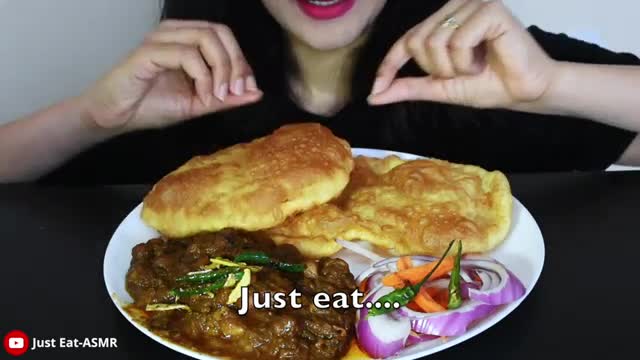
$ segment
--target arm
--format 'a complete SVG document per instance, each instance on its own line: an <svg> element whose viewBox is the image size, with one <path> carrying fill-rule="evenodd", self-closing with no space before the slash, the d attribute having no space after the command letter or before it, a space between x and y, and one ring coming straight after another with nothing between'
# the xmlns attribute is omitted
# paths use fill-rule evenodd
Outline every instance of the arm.
<svg viewBox="0 0 640 360"><path fill-rule="evenodd" d="M507 109L542 114L571 116L596 121L635 132L640 131L640 118L634 114L640 103L636 90L640 84L640 66L589 65L556 60L550 57L536 40L500 1L462 0L451 0L444 7L410 31L393 46L380 66L369 101L373 106L402 101L432 101L484 109ZM429 75L418 77L396 78L399 69L412 59ZM640 140L636 140L623 157L626 162L640 163L637 153Z"/></svg>
<svg viewBox="0 0 640 360"><path fill-rule="evenodd" d="M187 119L252 103L258 101L263 96L257 85L251 69L233 35L225 25L196 21L164 21L157 30L149 35L145 43L83 95L68 100L25 118L0 127L0 183L26 181L37 179L85 149L119 134L145 129L165 127Z"/></svg>
<svg viewBox="0 0 640 360"><path fill-rule="evenodd" d="M524 105L521 110L552 115L569 116L597 120L607 124L636 132L640 131L640 86L640 66L624 66L583 64L560 62L557 67L555 79L545 94L540 100L529 105Z"/></svg>
<svg viewBox="0 0 640 360"><path fill-rule="evenodd" d="M640 87L640 66L624 66L583 64L564 62L558 62L555 79L545 94L540 100L533 103L516 106L516 110L553 115L569 116L590 119L621 128L640 133L640 95L638 91ZM620 159L622 163L630 165L640 165L640 137L637 137Z"/></svg>
<svg viewBox="0 0 640 360"><path fill-rule="evenodd" d="M83 150L97 143L116 135L117 131L98 127L92 120L81 97L76 97L58 104L20 120L0 126L0 183L34 180Z"/></svg>

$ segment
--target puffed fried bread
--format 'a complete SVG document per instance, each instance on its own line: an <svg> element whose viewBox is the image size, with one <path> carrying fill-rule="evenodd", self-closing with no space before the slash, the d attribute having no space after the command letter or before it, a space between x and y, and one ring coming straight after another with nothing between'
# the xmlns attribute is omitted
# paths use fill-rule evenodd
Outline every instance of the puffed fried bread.
<svg viewBox="0 0 640 360"><path fill-rule="evenodd" d="M487 252L497 246L507 237L511 224L513 200L508 180L504 174L498 171L490 172L477 166L457 164L435 159L409 161L394 168L382 176L379 184L360 188L352 193L344 210L366 224L375 224L375 229L369 229L380 236L376 239L361 239L382 245L382 240L393 239L393 241L385 245L389 251L397 255L421 254L436 255L441 254L447 247L451 240L461 240L465 253Z"/></svg>
<svg viewBox="0 0 640 360"><path fill-rule="evenodd" d="M371 222L360 219L355 215L345 211L345 206L354 192L361 188L374 185L379 183L383 174L406 161L394 155L384 158L376 158L360 156L354 158L354 166L349 183L340 196L329 203L320 205L310 210L293 215L280 225L265 231L265 234L279 244L290 244L296 246L300 252L309 257L321 257L334 255L343 248L336 242L337 238L346 240L367 239L376 244L385 247L390 247L393 242L392 238L386 236L382 233L376 231L377 227L375 221Z"/></svg>
<svg viewBox="0 0 640 360"><path fill-rule="evenodd" d="M204 232L218 231L227 228L255 231L271 228L280 224L292 215L326 203L340 195L348 183L354 164L349 143L337 137L327 128L315 123L303 123L283 126L271 134L247 143L238 144L209 155L195 157L160 180L146 196L143 203L142 220L167 237L184 237Z"/></svg>
<svg viewBox="0 0 640 360"><path fill-rule="evenodd" d="M394 156L381 159L360 157L355 159L355 165L349 184L339 198L330 204L321 205L309 211L294 215L278 226L266 232L277 242L295 245L308 256L327 256L337 253L341 248L335 239L368 241L386 252L398 255L416 254L439 255L445 250L451 240L457 239L462 240L465 253L488 251L500 244L506 237L511 225L512 197L508 180L500 171L490 172L479 167L452 163L436 159L407 161Z"/></svg>

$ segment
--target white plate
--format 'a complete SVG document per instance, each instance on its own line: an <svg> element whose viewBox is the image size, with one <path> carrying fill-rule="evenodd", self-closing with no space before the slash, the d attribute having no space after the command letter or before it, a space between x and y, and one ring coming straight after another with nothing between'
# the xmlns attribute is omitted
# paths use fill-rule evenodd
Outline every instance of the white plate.
<svg viewBox="0 0 640 360"><path fill-rule="evenodd" d="M425 343L406 349L394 358L405 360L415 359L441 351L476 336L507 316L528 296L538 280L544 264L545 250L542 234L532 215L518 200L514 198L513 219L511 230L506 240L498 247L487 254L501 262L519 278L527 289L525 296L517 301L502 307L497 312L478 322L463 335L449 339L445 342L438 340ZM123 316L142 332L156 341L176 351L195 358L205 360L214 360L219 358L197 352L170 342L156 335L132 319L123 306L133 301L125 289L125 276L130 264L132 247L158 236L157 232L145 225L140 219L141 203L126 217L116 230L109 243L104 257L104 277L107 290L114 303ZM407 159L415 159L420 157L414 155L389 151L353 148L354 155L364 155L374 157L382 157L394 154ZM344 250L337 255L350 262L352 272L356 275L369 265L362 258Z"/></svg>

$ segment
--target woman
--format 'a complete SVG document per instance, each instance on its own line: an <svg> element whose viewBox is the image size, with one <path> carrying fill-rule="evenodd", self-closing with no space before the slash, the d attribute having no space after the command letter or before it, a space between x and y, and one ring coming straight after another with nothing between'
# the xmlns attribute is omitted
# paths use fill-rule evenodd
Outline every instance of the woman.
<svg viewBox="0 0 640 360"><path fill-rule="evenodd" d="M153 182L193 156L263 135L291 121L316 121L325 124L356 147L374 147L409 152L506 171L600 170L615 162L640 165L640 122L637 90L640 86L640 60L631 54L618 54L563 36L523 27L500 1L469 0L391 1L384 0L293 0L165 2L165 21L147 37L144 44L84 94L0 128L0 182L39 180L46 183L125 183Z"/></svg>

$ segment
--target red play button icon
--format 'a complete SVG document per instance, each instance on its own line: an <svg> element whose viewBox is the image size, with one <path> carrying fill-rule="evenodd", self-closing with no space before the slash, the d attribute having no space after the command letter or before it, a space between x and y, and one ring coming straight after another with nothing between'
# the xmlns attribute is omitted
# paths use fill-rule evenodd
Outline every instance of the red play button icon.
<svg viewBox="0 0 640 360"><path fill-rule="evenodd" d="M14 330L5 335L4 340L4 347L8 354L15 356L19 356L23 354L28 350L29 346L29 339L27 335L23 332L18 330Z"/></svg>

